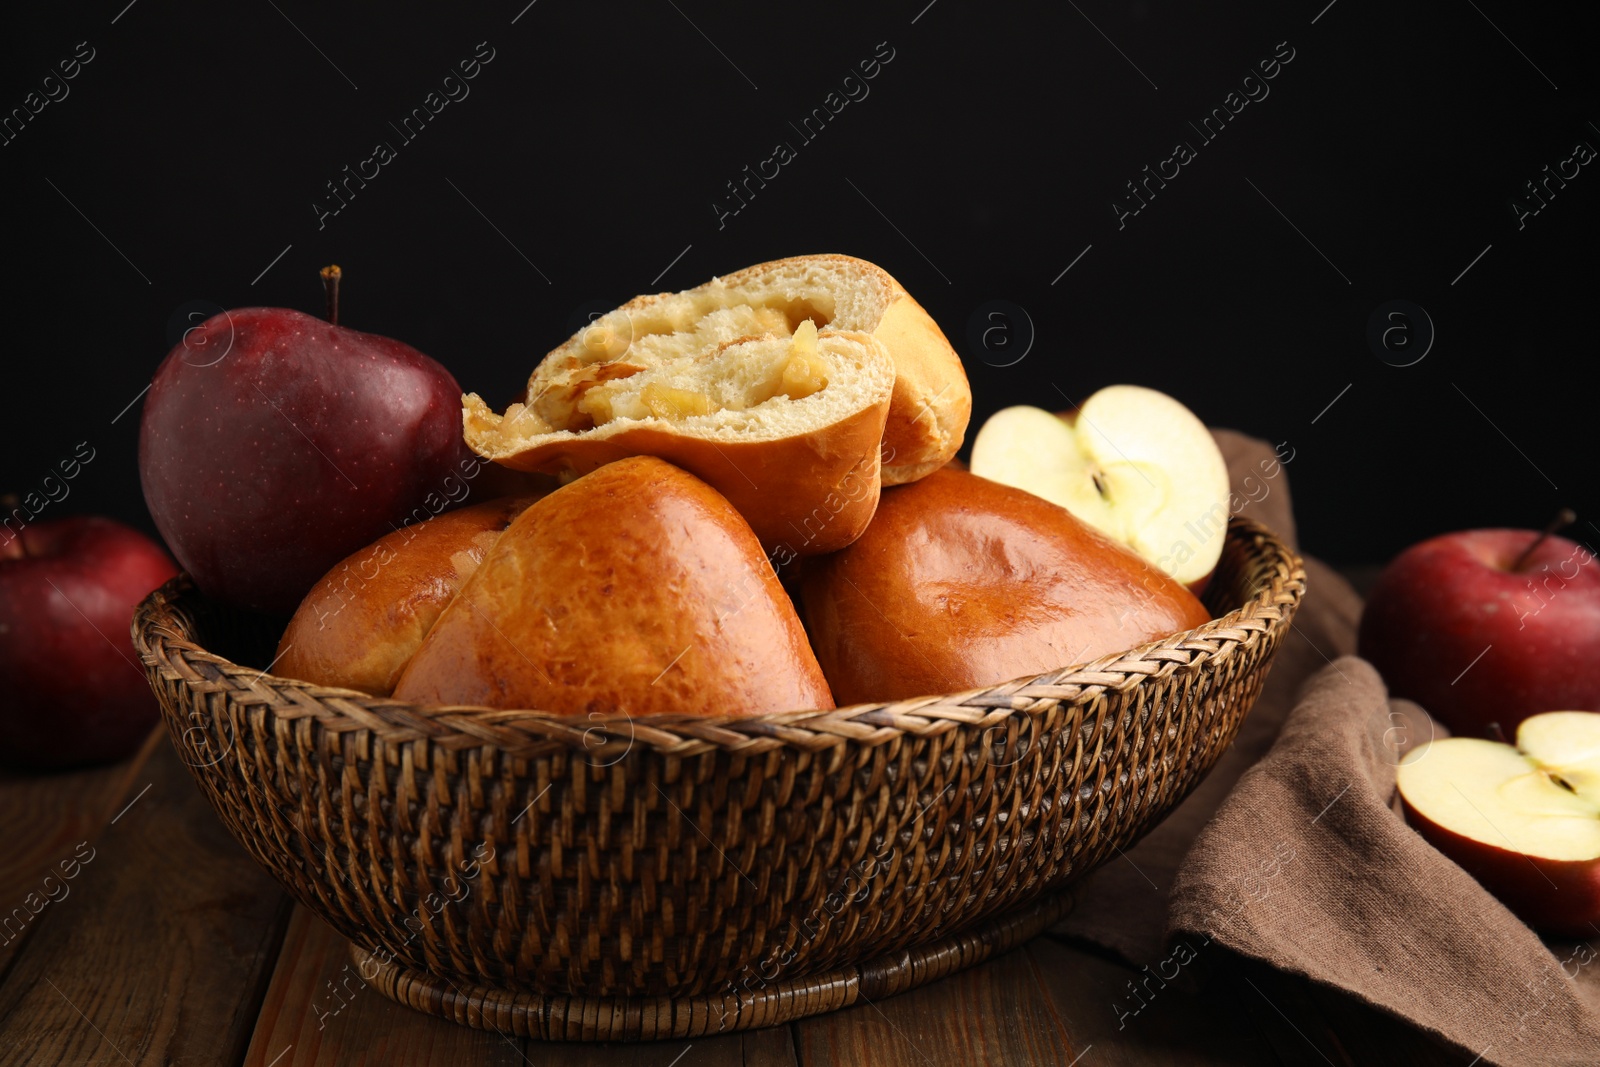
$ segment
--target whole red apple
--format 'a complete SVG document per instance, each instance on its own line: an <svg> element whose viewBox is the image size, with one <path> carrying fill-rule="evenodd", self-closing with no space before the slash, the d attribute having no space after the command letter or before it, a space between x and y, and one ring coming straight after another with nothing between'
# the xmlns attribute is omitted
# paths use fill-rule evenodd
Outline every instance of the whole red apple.
<svg viewBox="0 0 1600 1067"><path fill-rule="evenodd" d="M439 511L463 460L460 387L443 366L397 340L347 329L287 308L246 308L219 314L188 333L157 369L142 415L139 460L144 493L152 518L180 563L204 592L217 599L266 613L287 615L332 566L393 528L434 494L441 506L427 505L422 518Z"/></svg>
<svg viewBox="0 0 1600 1067"><path fill-rule="evenodd" d="M168 554L138 531L103 517L72 517L29 525L0 545L0 690L0 763L36 769L68 767L115 761L131 753L150 732L158 719L158 706L131 644L130 626L135 606L150 592L178 572Z"/></svg>
<svg viewBox="0 0 1600 1067"><path fill-rule="evenodd" d="M1393 695L1417 701L1456 734L1500 740L1511 737L1523 719L1547 710L1600 710L1600 568L1590 550L1567 539L1524 530L1492 529L1445 534L1408 548L1384 570L1370 592L1360 626L1358 651L1379 669Z"/></svg>

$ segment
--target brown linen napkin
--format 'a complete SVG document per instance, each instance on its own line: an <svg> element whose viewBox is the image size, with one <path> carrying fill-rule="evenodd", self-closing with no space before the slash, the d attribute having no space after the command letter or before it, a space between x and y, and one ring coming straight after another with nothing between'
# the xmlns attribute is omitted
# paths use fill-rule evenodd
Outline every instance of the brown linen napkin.
<svg viewBox="0 0 1600 1067"><path fill-rule="evenodd" d="M1201 938L1344 990L1460 1045L1487 1064L1600 1064L1600 938L1590 943L1550 942L1548 946L1460 868L1433 849L1392 810L1397 757L1410 746L1444 734L1414 703L1387 700L1382 680L1368 663L1352 655L1325 667L1309 681L1270 753L1245 773L1196 841L1172 889L1170 927L1185 942Z"/></svg>
<svg viewBox="0 0 1600 1067"><path fill-rule="evenodd" d="M1279 650L1262 693L1233 744L1194 793L1134 847L1075 887L1075 908L1053 930L1110 948L1138 966L1163 957L1168 894L1179 865L1195 838L1244 771L1264 755L1273 742L1303 681L1336 657L1354 652L1361 599L1340 575L1317 560L1306 559L1307 592L1287 642ZM1288 443L1278 447L1229 429L1212 431L1227 463L1239 514L1261 522L1292 544L1296 543L1288 474L1295 452Z"/></svg>

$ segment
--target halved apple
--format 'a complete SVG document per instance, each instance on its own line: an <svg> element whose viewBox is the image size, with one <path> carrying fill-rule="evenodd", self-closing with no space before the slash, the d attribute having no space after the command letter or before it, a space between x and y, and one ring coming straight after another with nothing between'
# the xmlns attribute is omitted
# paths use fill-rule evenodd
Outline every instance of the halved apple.
<svg viewBox="0 0 1600 1067"><path fill-rule="evenodd" d="M1600 713L1557 710L1526 719L1517 731L1517 746L1460 736L1434 741L1410 753L1397 769L1397 784L1409 823L1429 842L1473 876L1525 922L1544 932L1589 938L1600 935Z"/></svg>
<svg viewBox="0 0 1600 1067"><path fill-rule="evenodd" d="M989 418L974 440L970 471L986 478L1029 491L1068 509L1078 518L1125 545L1191 589L1201 590L1220 559L1229 514L1230 484L1225 462L1207 427L1180 402L1156 390L1132 385L1112 385L1091 395L1077 411L1056 415L1036 407L1020 406L1003 409Z"/></svg>

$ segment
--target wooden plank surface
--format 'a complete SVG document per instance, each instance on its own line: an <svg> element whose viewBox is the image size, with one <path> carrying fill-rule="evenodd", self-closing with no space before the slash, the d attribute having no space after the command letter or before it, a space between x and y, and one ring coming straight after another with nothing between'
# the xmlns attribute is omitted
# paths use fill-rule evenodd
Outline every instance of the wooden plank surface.
<svg viewBox="0 0 1600 1067"><path fill-rule="evenodd" d="M741 1067L747 1062L744 1057L744 1035L729 1035L628 1044L615 1043L529 1042L529 1059L534 1063L559 1065L563 1067Z"/></svg>
<svg viewBox="0 0 1600 1067"><path fill-rule="evenodd" d="M1069 1038L1069 1028L1041 984L1036 966L1025 950L1020 948L945 979L899 995L793 1024L799 1059L806 1067L852 1067L863 1064L885 1067L944 1067L959 1064L1026 1064L1044 1067L1070 1067L1085 1050Z"/></svg>
<svg viewBox="0 0 1600 1067"><path fill-rule="evenodd" d="M243 1062L249 1067L324 1067L366 1064L430 1067L499 1067L525 1063L523 1040L464 1027L405 1008L365 984L349 956L348 941L306 909L296 905Z"/></svg>
<svg viewBox="0 0 1600 1067"><path fill-rule="evenodd" d="M792 1027L788 1025L745 1033L741 1038L744 1067L799 1067L800 1062L795 1047Z"/></svg>
<svg viewBox="0 0 1600 1067"><path fill-rule="evenodd" d="M763 1062L745 1060L745 1035L733 1035L630 1044L590 1044L566 1042L530 1042L529 1061L541 1067L547 1064L562 1067L741 1067L748 1063ZM793 1063L793 1059L766 1062Z"/></svg>
<svg viewBox="0 0 1600 1067"><path fill-rule="evenodd" d="M529 1062L576 1067L587 1065L665 1066L689 1049L696 1067L793 1067L796 1062L786 1029L636 1045L529 1042L514 1036L464 1027L399 1005L363 983L348 954L348 941L308 911L296 906L244 1061L245 1067L328 1067L382 1063L386 1067L508 1067Z"/></svg>
<svg viewBox="0 0 1600 1067"><path fill-rule="evenodd" d="M71 909L46 910L0 988L0 1063L31 1065L113 1063L208 1067L239 1062L288 917L287 896L225 831L171 748L163 740L145 765L141 778L150 784L95 844L96 856L75 878Z"/></svg>
<svg viewBox="0 0 1600 1067"><path fill-rule="evenodd" d="M0 826L4 827L4 848L0 848L0 981L7 974L18 953L41 919L51 910L72 910L79 877L98 857L95 843L104 828L145 780L136 778L156 746L165 744L165 729L157 728L133 757L114 766L40 775L0 771Z"/></svg>

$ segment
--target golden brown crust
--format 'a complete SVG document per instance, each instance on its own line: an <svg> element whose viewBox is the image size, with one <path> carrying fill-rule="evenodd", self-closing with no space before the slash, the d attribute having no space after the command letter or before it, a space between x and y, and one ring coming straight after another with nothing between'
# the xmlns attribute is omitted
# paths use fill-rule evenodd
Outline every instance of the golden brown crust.
<svg viewBox="0 0 1600 1067"><path fill-rule="evenodd" d="M971 414L972 393L959 358L930 315L896 283L897 294L874 333L896 360L896 382L884 435L883 484L898 485L916 481L949 462L962 445Z"/></svg>
<svg viewBox="0 0 1600 1067"><path fill-rule="evenodd" d="M802 584L808 631L831 688L841 705L905 699L990 685L1024 675L1046 672L1134 647L1204 623L1210 615L1190 592L1129 550L1104 537L1063 509L1031 494L947 467L913 484L884 490L876 517L861 538L841 552L807 561Z"/></svg>
<svg viewBox="0 0 1600 1067"><path fill-rule="evenodd" d="M796 615L748 525L719 493L692 475L654 457L636 456L608 464L552 493L519 515L435 625L398 684L395 697L416 702L533 709L562 713L693 714L740 716L783 710L833 707L831 695Z"/></svg>
<svg viewBox="0 0 1600 1067"><path fill-rule="evenodd" d="M338 564L304 598L281 639L273 671L280 676L389 696L403 669L446 606L511 521L538 497L499 498L439 515L392 532Z"/></svg>
<svg viewBox="0 0 1600 1067"><path fill-rule="evenodd" d="M464 434L475 451L498 464L518 470L582 474L629 455L655 455L690 471L724 495L752 526L768 553L805 555L836 550L857 537L872 517L881 483L880 443L891 400L894 376L893 362L881 344L864 332L823 331L818 342L845 362L837 347L859 360L860 381L839 387L854 390L817 415L805 413L808 400L790 401L778 420L762 421L757 407L748 415L734 410L682 421L622 418L578 432L520 433L517 420L535 421L537 415L494 415L474 395L465 398ZM725 343L720 350L739 350L747 341ZM790 344L769 338L756 345Z"/></svg>
<svg viewBox="0 0 1600 1067"><path fill-rule="evenodd" d="M913 481L948 462L961 446L971 413L971 391L959 358L929 314L883 268L852 256L830 254L792 257L752 266L684 292L641 295L581 330L540 360L520 401L502 418L475 396L464 397L464 433L479 455L522 470L590 469L607 458L645 452L644 441L662 441L661 432L702 441L653 452L696 472L729 497L756 529L770 552L792 541L798 516L812 517L839 505L835 490L851 472L866 477L864 441L856 436L864 420L824 433L808 434L797 425L767 436L758 447L782 456L759 466L794 470L794 484L781 498L751 491L751 479L735 474L718 452L728 440L701 426L646 420L657 434L606 423L596 427L585 410L592 388L648 370L661 359L660 337L683 337L686 348L737 343L726 335L740 330L782 337L808 318L830 334L878 349L888 379L881 426L872 447L878 453L876 478L885 486ZM841 548L870 516L871 507L853 502L825 539L813 540L803 553ZM702 316L722 314L730 307L744 307L748 313L700 333Z"/></svg>
<svg viewBox="0 0 1600 1067"><path fill-rule="evenodd" d="M748 267L717 280L731 288L757 283L771 275L809 264L819 264L846 272L872 288L876 312L862 319L834 320L834 328L869 332L884 343L896 365L896 380L883 438L883 485L896 485L915 481L948 462L960 448L971 416L971 390L960 359L936 322L894 277L874 263L837 253L790 257Z"/></svg>
<svg viewBox="0 0 1600 1067"><path fill-rule="evenodd" d="M662 458L692 473L720 492L749 523L766 551L775 555L806 555L834 551L853 541L866 527L876 508L880 487L880 458L876 445L881 436L887 405L886 399L805 435L766 441L718 440L694 437L653 425L635 424L609 434L551 440L497 462L517 469L554 471L568 468L581 474L629 456L647 455Z"/></svg>

